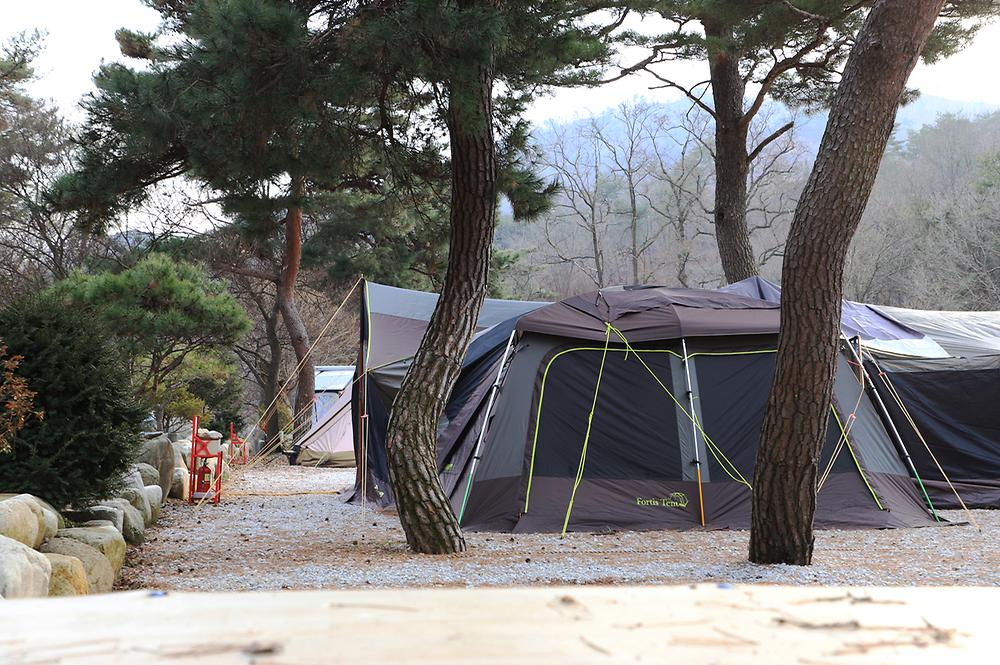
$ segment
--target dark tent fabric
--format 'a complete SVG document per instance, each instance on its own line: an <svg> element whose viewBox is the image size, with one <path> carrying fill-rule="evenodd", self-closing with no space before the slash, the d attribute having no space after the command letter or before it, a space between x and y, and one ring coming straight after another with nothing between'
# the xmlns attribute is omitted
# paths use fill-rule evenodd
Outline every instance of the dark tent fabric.
<svg viewBox="0 0 1000 665"><path fill-rule="evenodd" d="M678 339L632 347L610 346L602 368L603 343L528 333L520 339L490 421L479 466L472 480L462 523L468 529L524 532L561 531L569 513L567 530L650 529L687 529L700 527L699 489L694 461L696 447L701 463L706 528L748 528L757 438L773 370L774 337L687 339L696 416L705 434L695 431L683 407L686 387L683 351ZM828 471L820 491L816 524L822 528L904 527L936 524L917 494L886 431L846 359L840 359L834 405L843 423L854 413L855 426L841 447L842 431L833 417L820 468ZM453 505L460 510L468 477L452 493ZM598 375L601 379L596 403L593 398ZM583 473L573 493L583 456ZM462 440L441 445L462 446Z"/></svg>
<svg viewBox="0 0 1000 665"><path fill-rule="evenodd" d="M960 508L960 503L946 480L946 475L968 507L1000 507L1000 411L997 407L1000 383L1000 356L983 356L969 359L880 359L866 363L877 389L936 508ZM893 388L905 407L906 414L894 398ZM910 424L907 414L913 419L916 429Z"/></svg>
<svg viewBox="0 0 1000 665"><path fill-rule="evenodd" d="M529 532L580 530L693 528L701 526L702 504L706 528L748 528L757 438L772 374L780 310L774 301L697 289L609 288L554 304L520 303L522 311L484 326L469 349L461 375L439 426L438 463L443 485L466 529ZM921 501L886 430L848 362L841 357L832 407L835 411L821 460L822 479L816 525L840 528L928 526L936 523ZM366 441L368 473L357 477L368 484L364 496L384 507L393 502L385 463L384 422L410 358L385 354L386 338L404 351L417 346L402 342L398 330L387 336L376 331L378 318L388 316L384 304L362 309L362 367L367 348L383 343L380 364L359 375L368 421L356 420L355 443ZM629 341L609 336L609 323ZM494 384L499 379L494 405L487 413ZM701 482L694 460L700 459Z"/></svg>
<svg viewBox="0 0 1000 665"><path fill-rule="evenodd" d="M684 337L757 334L777 331L779 316L779 304L728 293L696 289L671 289L660 287L649 287L640 289L619 287L605 289L567 299L538 309L520 318L517 325L518 332L533 332L566 336L582 339L603 340L607 331L606 322L615 325L633 342Z"/></svg>

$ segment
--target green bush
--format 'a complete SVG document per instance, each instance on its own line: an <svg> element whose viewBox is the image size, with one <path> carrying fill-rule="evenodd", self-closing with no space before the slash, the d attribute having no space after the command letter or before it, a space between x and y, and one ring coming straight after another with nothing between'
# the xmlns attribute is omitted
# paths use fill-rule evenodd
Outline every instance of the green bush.
<svg viewBox="0 0 1000 665"><path fill-rule="evenodd" d="M59 507L75 503L81 504L107 497L121 484L121 476L137 454L139 424L143 415L136 402L119 351L110 341L112 337L95 318L80 308L65 307L62 301L50 293L21 299L0 311L0 335L12 354L24 356L18 372L36 394L34 406L44 414L43 419L30 421L14 438L11 452L0 457L0 492L32 493Z"/></svg>

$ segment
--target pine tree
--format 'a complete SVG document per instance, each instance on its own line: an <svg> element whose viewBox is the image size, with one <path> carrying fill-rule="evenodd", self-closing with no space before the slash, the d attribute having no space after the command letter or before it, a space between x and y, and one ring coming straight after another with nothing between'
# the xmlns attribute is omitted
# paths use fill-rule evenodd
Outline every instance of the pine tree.
<svg viewBox="0 0 1000 665"><path fill-rule="evenodd" d="M302 252L303 217L316 191L369 184L365 177L352 179L354 143L365 122L365 110L348 110L344 101L363 84L350 69L342 66L323 39L348 17L342 11L352 3L280 0L146 0L164 16L160 32L150 35L121 30L117 35L123 53L146 63L142 69L116 64L103 66L95 80L98 92L84 103L89 118L81 135L81 169L62 180L51 195L57 206L80 210L82 226L95 227L142 202L151 184L182 175L198 181L229 214L264 236L284 228L284 258L278 281L278 304L299 365L295 410L303 421L311 419L314 373L308 354L311 341L294 299ZM330 22L320 26L309 18L325 10Z"/></svg>
<svg viewBox="0 0 1000 665"><path fill-rule="evenodd" d="M799 201L791 228L782 274L781 329L772 388L765 413L755 467L749 559L754 562L808 565L812 559L819 455L826 433L839 340L845 257L871 191L883 152L891 135L897 109L905 93L904 86L930 36L943 0L878 0L866 18L850 54L832 104L829 119L812 172Z"/></svg>
<svg viewBox="0 0 1000 665"><path fill-rule="evenodd" d="M407 173L439 173L446 164L450 195L449 250L443 289L420 346L402 384L391 413L386 442L391 479L400 519L412 550L425 553L447 553L465 550L464 538L439 481L436 460L437 423L456 380L486 294L499 193L510 196L517 215L528 216L544 207L546 189L523 161L527 136L521 115L536 91L550 85L595 82L598 71L590 66L604 62L608 55L608 34L625 15L617 12L608 27L585 22L591 12L609 5L544 0L536 3L512 0L405 0L372 6L360 14L352 56L362 70L371 73L384 146L404 186Z"/></svg>

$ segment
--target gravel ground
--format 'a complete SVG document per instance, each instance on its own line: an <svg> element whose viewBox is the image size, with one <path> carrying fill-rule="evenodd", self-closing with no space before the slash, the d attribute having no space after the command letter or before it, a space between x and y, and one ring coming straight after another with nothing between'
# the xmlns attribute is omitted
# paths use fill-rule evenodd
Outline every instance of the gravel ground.
<svg viewBox="0 0 1000 665"><path fill-rule="evenodd" d="M213 591L378 587L571 584L670 584L704 582L772 583L818 585L1000 585L1000 511L975 511L982 533L969 526L915 529L818 532L813 566L754 566L746 562L747 531L623 532L608 534L569 534L564 540L555 534L512 535L491 533L468 533L469 552L448 558L409 554L396 517L345 504L337 494L272 495L276 492L311 492L345 488L353 482L354 471L287 466L282 459L236 473L220 506L193 507L174 500L164 505L158 526L147 532L147 543L131 551L121 587ZM962 521L963 513L945 511L945 518Z"/></svg>

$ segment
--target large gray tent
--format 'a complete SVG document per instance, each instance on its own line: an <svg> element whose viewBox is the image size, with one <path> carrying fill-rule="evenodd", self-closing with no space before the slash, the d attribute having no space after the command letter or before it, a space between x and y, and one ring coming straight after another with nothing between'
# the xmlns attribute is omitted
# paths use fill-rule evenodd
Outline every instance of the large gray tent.
<svg viewBox="0 0 1000 665"><path fill-rule="evenodd" d="M672 528L746 528L757 437L771 378L778 319L777 304L734 294L657 288L612 288L547 305L520 302L522 311L505 320L498 316L474 340L440 428L438 459L443 484L466 529L537 531ZM876 411L847 361L841 358L829 434L821 462L823 473L816 524L827 527L875 527L920 526L936 523L921 500ZM358 484L369 483L365 496L384 505L391 501L381 439L370 418L377 408L387 409L393 383L375 381L366 419L355 419L365 429L368 476L359 467Z"/></svg>
<svg viewBox="0 0 1000 665"><path fill-rule="evenodd" d="M439 452L459 481L450 485L452 500L466 529L533 531L675 528L748 528L757 439L772 375L779 314L776 304L737 295L698 290L617 288L575 297L531 312L516 321L517 334L492 409L483 408L455 438L442 437ZM821 527L896 527L934 524L877 412L846 358L840 357L829 433L820 464L822 475L816 524Z"/></svg>

